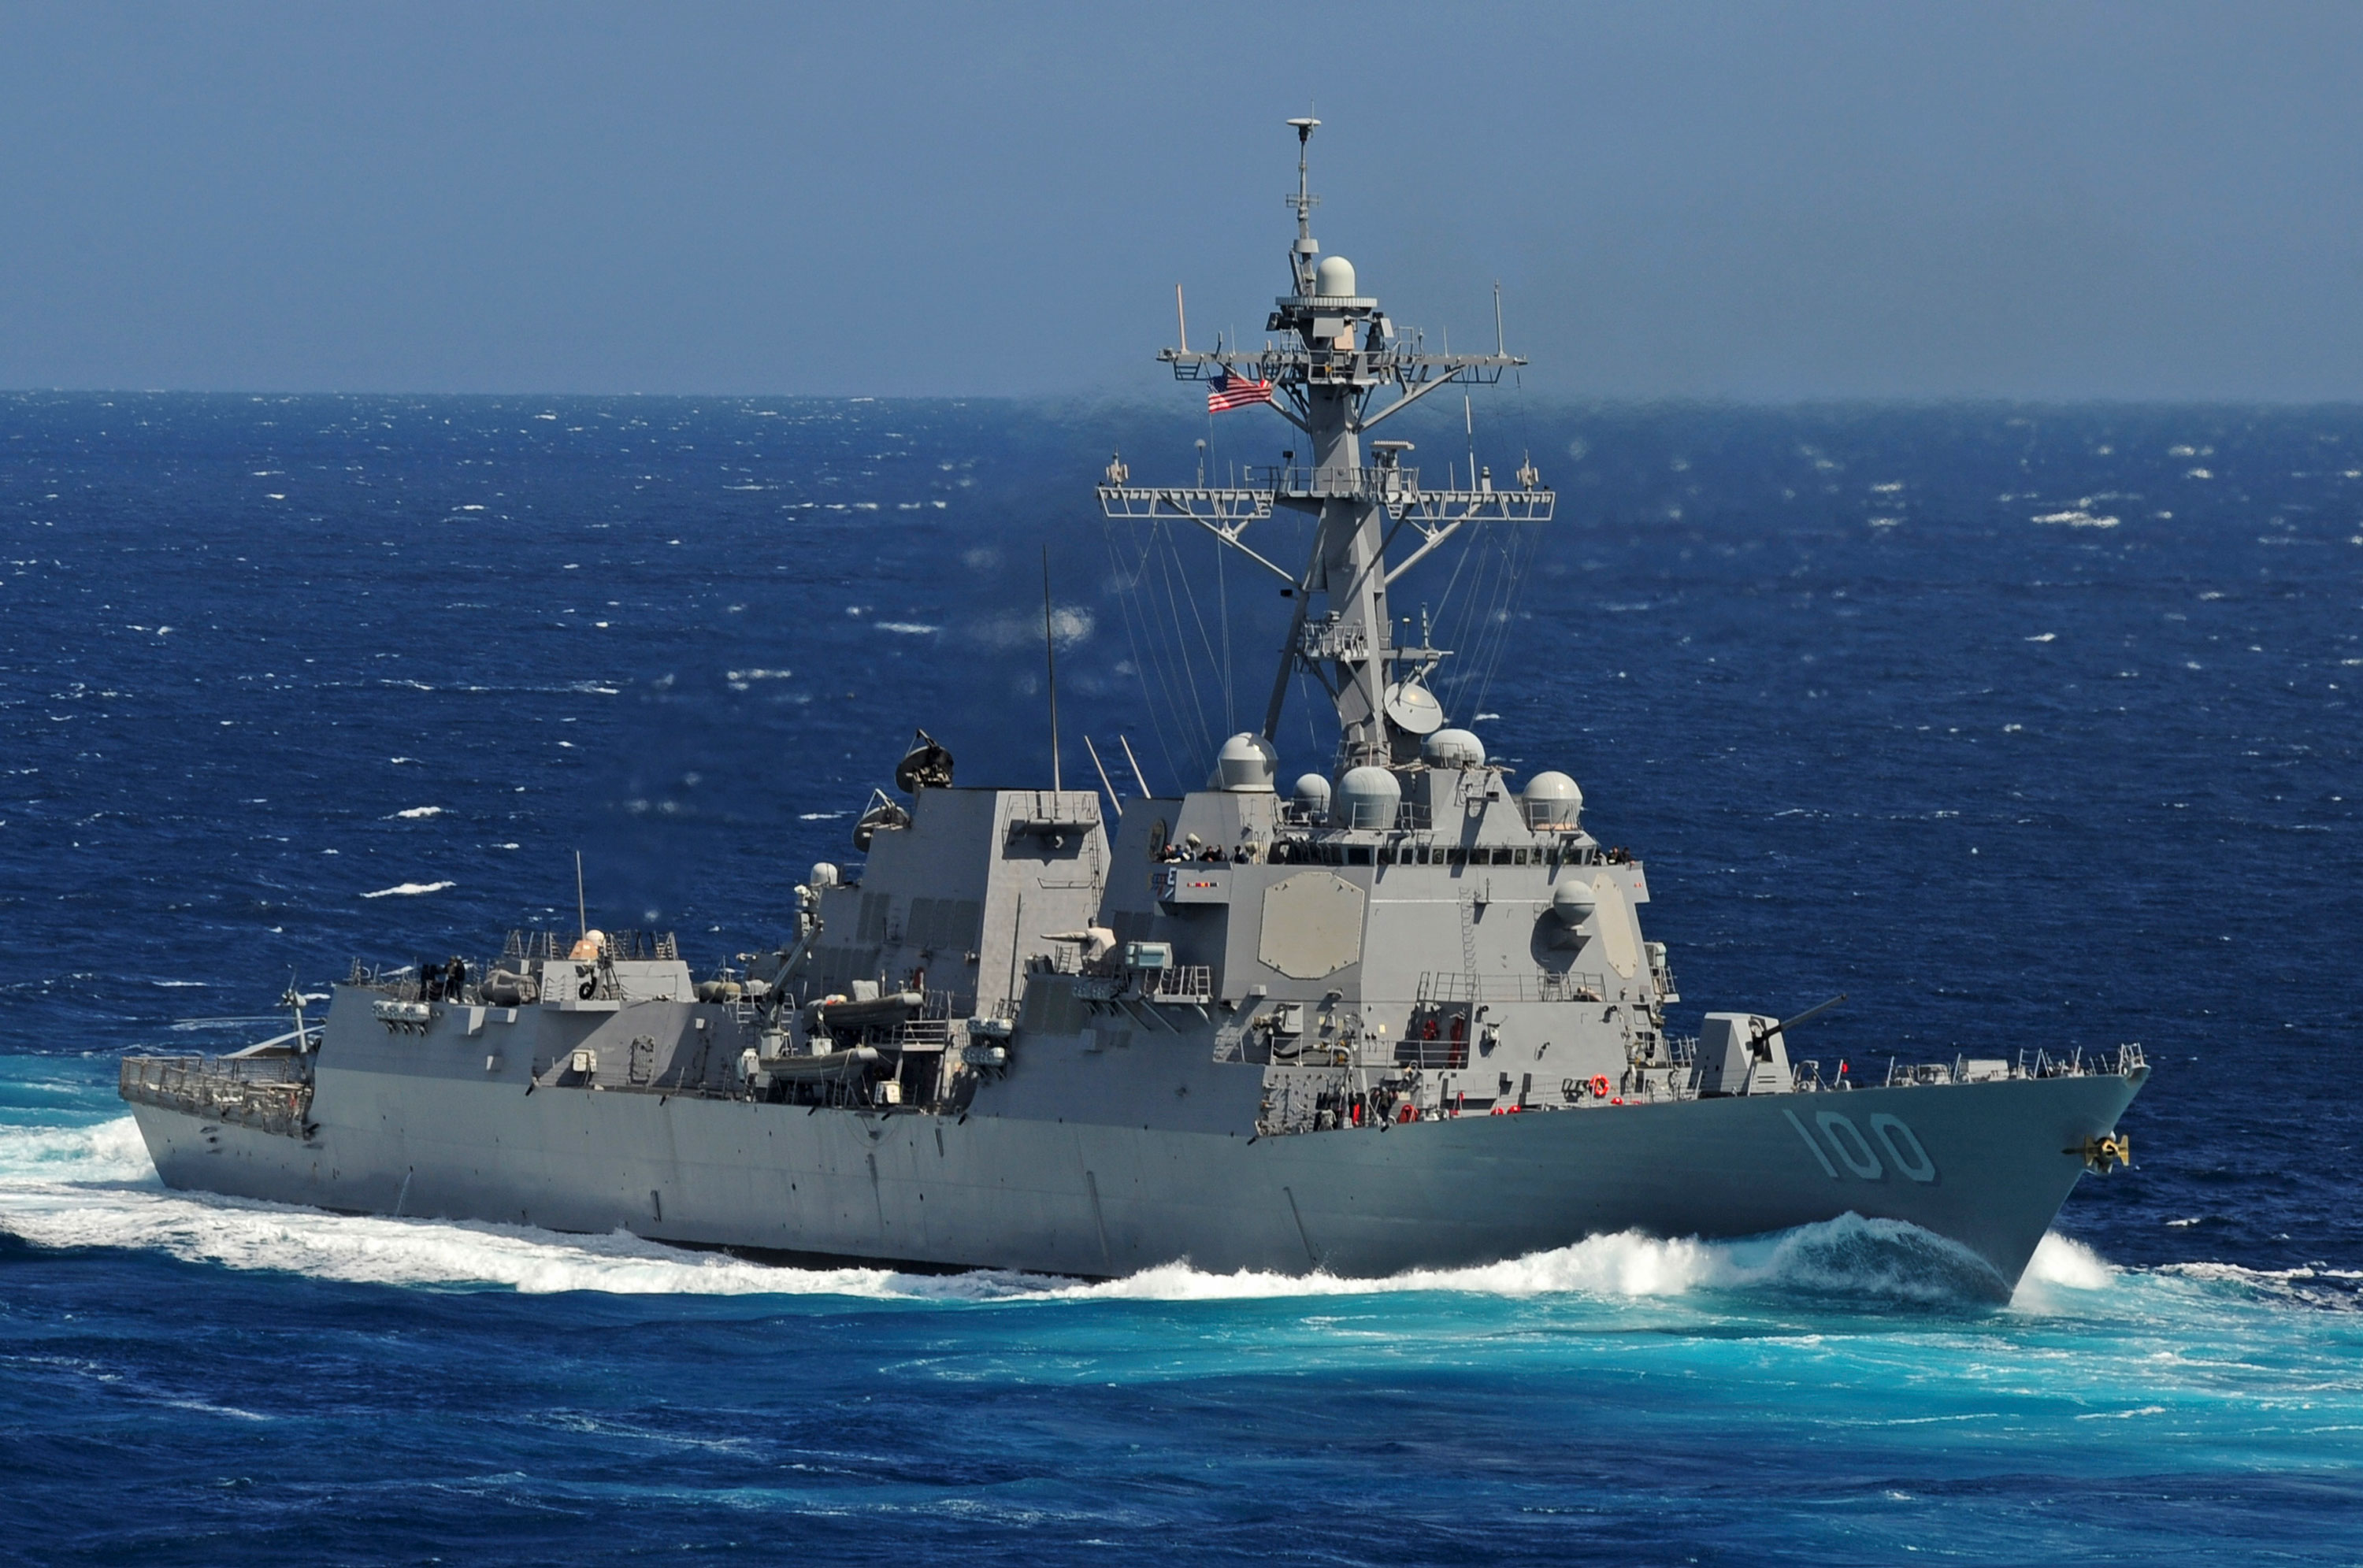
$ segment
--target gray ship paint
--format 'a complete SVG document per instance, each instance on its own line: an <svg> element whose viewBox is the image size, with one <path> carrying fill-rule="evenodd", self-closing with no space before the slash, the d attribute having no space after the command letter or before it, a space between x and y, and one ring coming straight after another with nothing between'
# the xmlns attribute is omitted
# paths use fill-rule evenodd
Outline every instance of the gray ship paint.
<svg viewBox="0 0 2363 1568"><path fill-rule="evenodd" d="M1978 1286L2006 1295L2080 1175L2124 1161L2114 1121L2147 1076L2138 1049L2058 1061L2040 1050L1916 1068L1873 1088L1793 1066L1775 1016L1709 1012L1697 1040L1670 1034L1670 961L1642 932L1646 867L1586 834L1575 781L1546 770L1517 790L1426 686L1445 649L1395 645L1388 587L1459 529L1546 521L1556 500L1529 464L1508 483L1425 484L1404 445L1364 435L1444 385L1497 381L1514 356L1433 354L1401 337L1342 259L1318 254L1302 121L1291 282L1266 324L1279 348L1163 352L1178 379L1272 405L1300 428L1307 458L1231 487L1136 487L1119 457L1098 492L1110 516L1193 521L1288 584L1294 616L1261 729L1226 742L1205 790L1137 802L1110 834L1092 791L957 788L950 756L925 735L858 823L859 879L815 866L787 944L699 983L665 937L516 934L490 970L351 975L320 1024L231 1058L128 1057L121 1090L168 1185L339 1209L511 1221L793 1255L1105 1275L1183 1259L1203 1269L1381 1275L1499 1260L1615 1231L1735 1238L1857 1213L1913 1222L1959 1245ZM1304 673L1335 702L1341 735L1331 773L1279 794L1275 737L1290 677ZM1309 558L1287 569L1256 552L1248 530L1281 507L1313 519Z"/></svg>

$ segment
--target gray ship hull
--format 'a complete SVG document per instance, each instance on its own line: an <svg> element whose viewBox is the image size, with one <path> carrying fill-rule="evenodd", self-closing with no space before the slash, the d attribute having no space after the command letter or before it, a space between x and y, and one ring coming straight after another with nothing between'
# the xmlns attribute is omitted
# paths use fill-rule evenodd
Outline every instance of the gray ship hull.
<svg viewBox="0 0 2363 1568"><path fill-rule="evenodd" d="M2079 1148L2114 1121L2140 1086L2141 1072L1626 1106L1575 1113L1478 1116L1279 1137L974 1115L966 1118L632 1093L523 1092L515 1085L323 1067L318 1074L311 1136L298 1139L140 1102L133 1110L166 1185L346 1211L526 1223L565 1231L942 1268L985 1266L1101 1277L1180 1261L1202 1269L1376 1275L1492 1262L1628 1229L1664 1237L1741 1238L1854 1213L1912 1222L1964 1246L1991 1268L1990 1293L2006 1295L2085 1166Z"/></svg>

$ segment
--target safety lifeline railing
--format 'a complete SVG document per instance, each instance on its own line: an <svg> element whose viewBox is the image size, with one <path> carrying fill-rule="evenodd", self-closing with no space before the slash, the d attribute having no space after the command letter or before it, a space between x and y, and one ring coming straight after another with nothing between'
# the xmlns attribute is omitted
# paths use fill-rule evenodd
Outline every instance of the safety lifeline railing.
<svg viewBox="0 0 2363 1568"><path fill-rule="evenodd" d="M303 1075L303 1065L294 1057L222 1058L177 1056L127 1056L119 1067L118 1093L126 1101L153 1105L199 1118L234 1123L281 1135L302 1137L313 1089Z"/></svg>
<svg viewBox="0 0 2363 1568"><path fill-rule="evenodd" d="M1600 1001L1605 999L1605 977L1599 973L1570 971L1519 975L1482 975L1459 972L1423 972L1415 995L1416 1003L1454 1005L1483 1002L1556 1001Z"/></svg>
<svg viewBox="0 0 2363 1568"><path fill-rule="evenodd" d="M1214 999L1211 966L1197 965L1172 966L1141 973L1141 992L1151 1002L1205 1005Z"/></svg>

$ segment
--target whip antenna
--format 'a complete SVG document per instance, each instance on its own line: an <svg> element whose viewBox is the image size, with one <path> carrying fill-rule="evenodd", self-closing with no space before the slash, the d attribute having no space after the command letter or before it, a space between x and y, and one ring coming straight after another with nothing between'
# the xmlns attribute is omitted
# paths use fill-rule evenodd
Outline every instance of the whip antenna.
<svg viewBox="0 0 2363 1568"><path fill-rule="evenodd" d="M1473 411L1469 395L1464 392L1464 422L1469 455L1468 482L1472 491L1477 485L1477 467L1473 447Z"/></svg>
<svg viewBox="0 0 2363 1568"><path fill-rule="evenodd" d="M1117 795L1106 769L1090 737L1087 734L1084 737L1087 751L1104 788L1119 823L1124 815L1120 799Z"/></svg>
<svg viewBox="0 0 2363 1568"><path fill-rule="evenodd" d="M1126 738L1120 731L1118 738L1126 759L1130 765L1136 780L1145 797L1153 797L1154 792L1147 783Z"/></svg>
<svg viewBox="0 0 2363 1568"><path fill-rule="evenodd" d="M1060 771L1052 606L1049 569L1049 554L1047 543L1043 547L1044 621L1053 784L1054 793L1063 789Z"/></svg>

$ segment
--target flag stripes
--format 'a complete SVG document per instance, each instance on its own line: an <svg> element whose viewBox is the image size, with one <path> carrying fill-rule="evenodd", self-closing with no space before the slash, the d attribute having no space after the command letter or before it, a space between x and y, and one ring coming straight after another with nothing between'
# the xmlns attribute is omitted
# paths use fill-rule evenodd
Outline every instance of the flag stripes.
<svg viewBox="0 0 2363 1568"><path fill-rule="evenodd" d="M1207 401L1208 413L1219 413L1256 403L1273 403L1273 383L1227 372L1210 381Z"/></svg>

